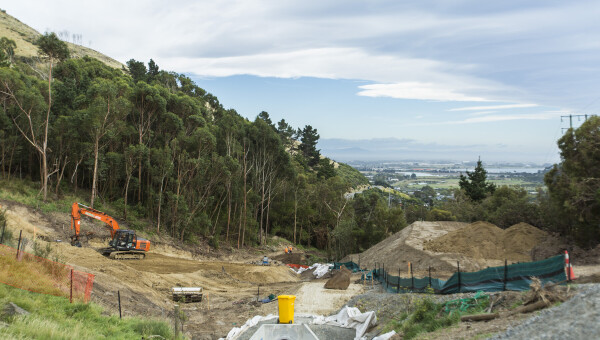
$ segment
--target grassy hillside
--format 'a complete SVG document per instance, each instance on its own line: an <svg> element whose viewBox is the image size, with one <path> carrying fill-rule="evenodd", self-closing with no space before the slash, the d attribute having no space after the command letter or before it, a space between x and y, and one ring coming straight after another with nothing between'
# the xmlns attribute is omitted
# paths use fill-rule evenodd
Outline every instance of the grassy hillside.
<svg viewBox="0 0 600 340"><path fill-rule="evenodd" d="M340 176L351 184L353 188L357 188L363 185L368 185L369 183L368 179L361 173L357 170L346 164L342 163L337 163L339 164L336 170L336 175Z"/></svg>
<svg viewBox="0 0 600 340"><path fill-rule="evenodd" d="M0 12L0 37L6 37L15 41L17 46L14 54L18 57L30 58L37 57L37 48L33 43L40 34L40 33L5 12ZM97 59L109 66L120 69L123 65L119 62L92 49L67 42L70 51L73 58L80 58L85 56L89 56Z"/></svg>
<svg viewBox="0 0 600 340"><path fill-rule="evenodd" d="M0 327L0 338L5 339L96 339L100 338L115 339L137 339L154 335L158 338L172 339L173 335L170 325L165 321L127 317L120 320L117 314L109 316L101 307L92 303L71 303L65 298L33 293L0 283L0 308L11 302L31 313L29 315L11 316L0 314L0 321L6 323L7 327Z"/></svg>

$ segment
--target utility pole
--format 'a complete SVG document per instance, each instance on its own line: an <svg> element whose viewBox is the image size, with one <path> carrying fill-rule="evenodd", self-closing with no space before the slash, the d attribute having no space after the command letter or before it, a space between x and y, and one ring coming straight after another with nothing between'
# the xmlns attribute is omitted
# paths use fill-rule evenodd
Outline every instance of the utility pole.
<svg viewBox="0 0 600 340"><path fill-rule="evenodd" d="M587 114L580 114L576 115L570 114L569 115L561 116L561 122L563 122L563 119L569 118L569 128L573 128L573 118L575 117L580 121L583 116L585 122L587 120L589 115ZM566 129L567 131L567 128L562 128L562 130L563 134Z"/></svg>

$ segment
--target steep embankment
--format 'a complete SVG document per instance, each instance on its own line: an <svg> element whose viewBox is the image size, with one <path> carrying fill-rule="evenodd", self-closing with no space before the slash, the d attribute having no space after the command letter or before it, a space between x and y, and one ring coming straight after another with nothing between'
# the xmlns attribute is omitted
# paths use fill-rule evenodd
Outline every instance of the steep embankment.
<svg viewBox="0 0 600 340"><path fill-rule="evenodd" d="M0 12L0 36L10 39L15 41L17 46L15 52L16 57L22 57L30 59L38 56L37 48L34 43L40 33L5 12ZM114 68L121 69L124 65L117 61L109 57L90 48L68 42L66 42L73 58L80 58L87 56L100 60L105 64Z"/></svg>

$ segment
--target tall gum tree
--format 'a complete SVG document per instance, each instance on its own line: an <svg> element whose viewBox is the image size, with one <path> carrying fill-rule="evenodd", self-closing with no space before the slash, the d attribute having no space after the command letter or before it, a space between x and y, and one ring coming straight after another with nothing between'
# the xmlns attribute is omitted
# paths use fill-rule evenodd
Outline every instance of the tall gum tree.
<svg viewBox="0 0 600 340"><path fill-rule="evenodd" d="M130 104L127 98L131 89L123 79L111 80L100 78L95 80L90 89L88 95L91 99L90 105L85 121L93 140L94 156L92 186L92 190L90 202L92 209L97 194L98 174L98 162L102 139L122 120L130 109Z"/></svg>
<svg viewBox="0 0 600 340"><path fill-rule="evenodd" d="M69 58L69 51L66 43L62 41L53 33L46 33L38 38L35 43L38 47L38 53L48 59L48 81L47 106L46 117L44 123L44 137L43 137L41 154L42 160L42 171L43 175L42 179L43 195L44 202L47 198L48 174L47 158L48 152L48 134L52 104L52 71L55 63Z"/></svg>

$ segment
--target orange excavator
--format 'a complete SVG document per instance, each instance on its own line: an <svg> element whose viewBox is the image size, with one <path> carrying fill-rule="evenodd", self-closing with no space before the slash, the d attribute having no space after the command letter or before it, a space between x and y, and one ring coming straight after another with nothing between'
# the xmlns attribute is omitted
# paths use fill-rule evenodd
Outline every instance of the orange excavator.
<svg viewBox="0 0 600 340"><path fill-rule="evenodd" d="M76 202L72 204L71 217L71 230L75 229L75 234L71 236L71 245L81 247L80 238L80 233L81 215L85 215L105 223L111 234L111 239L109 242L109 247L98 250L104 255L114 259L143 259L150 246L150 241L142 238L138 238L133 230L126 230L120 229L117 221L110 216L102 212Z"/></svg>

